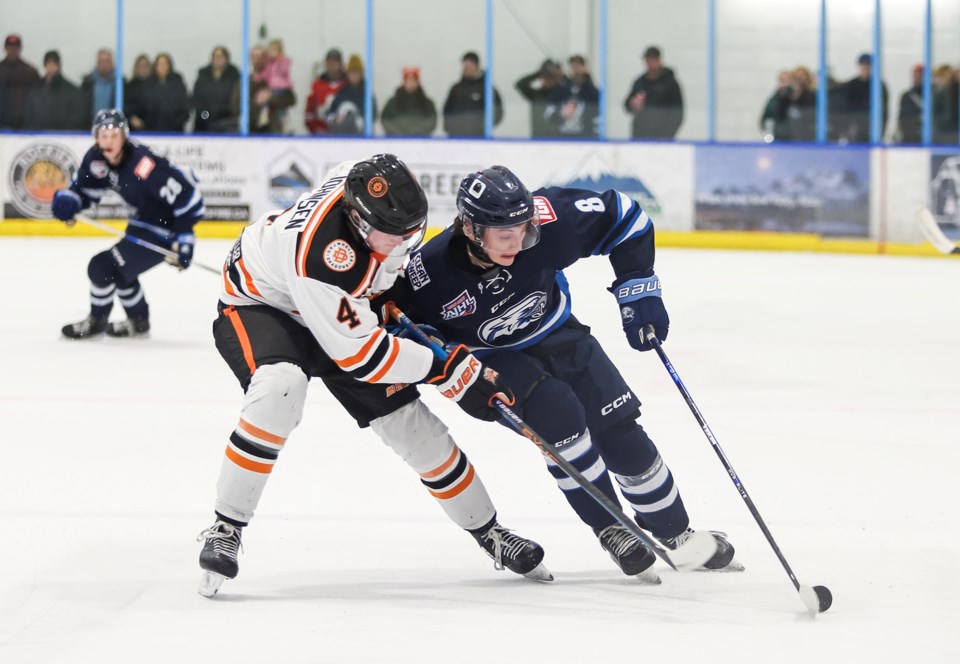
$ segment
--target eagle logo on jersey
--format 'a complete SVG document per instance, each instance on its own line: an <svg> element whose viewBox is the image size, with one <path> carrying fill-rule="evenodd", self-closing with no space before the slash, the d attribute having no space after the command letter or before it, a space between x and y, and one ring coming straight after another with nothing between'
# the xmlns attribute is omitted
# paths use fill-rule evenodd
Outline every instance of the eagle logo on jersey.
<svg viewBox="0 0 960 664"><path fill-rule="evenodd" d="M375 176L368 182L367 188L370 195L376 198L380 198L386 195L388 191L388 183L383 177Z"/></svg>
<svg viewBox="0 0 960 664"><path fill-rule="evenodd" d="M336 239L329 243L324 249L323 256L325 264L331 269L337 272L344 272L349 270L356 264L356 254L353 248L345 241L340 239Z"/></svg>
<svg viewBox="0 0 960 664"><path fill-rule="evenodd" d="M483 323L478 332L478 336L485 344L493 346L498 338L511 335L518 330L524 329L542 319L546 308L547 296L544 291L537 291L527 296L520 302L502 314Z"/></svg>
<svg viewBox="0 0 960 664"><path fill-rule="evenodd" d="M470 315L476 312L477 308L477 302L475 298L470 296L468 292L465 290L453 300L443 306L441 314L443 320L449 320L460 317Z"/></svg>

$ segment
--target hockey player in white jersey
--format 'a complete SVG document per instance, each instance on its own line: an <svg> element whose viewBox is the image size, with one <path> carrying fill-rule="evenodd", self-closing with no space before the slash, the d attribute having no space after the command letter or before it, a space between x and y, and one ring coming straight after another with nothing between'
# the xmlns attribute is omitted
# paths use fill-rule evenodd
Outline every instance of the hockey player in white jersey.
<svg viewBox="0 0 960 664"><path fill-rule="evenodd" d="M413 174L395 155L382 154L363 161L343 163L328 174L324 182L285 210L269 214L245 229L225 260L218 316L213 328L217 348L245 390L239 421L230 435L217 484L216 522L201 534L201 594L213 596L224 580L237 576L241 531L250 521L285 442L300 421L309 379L318 376L361 427L369 427L420 476L423 483L454 523L467 530L495 562L495 567L545 581L552 578L542 565L543 548L500 526L492 503L472 464L449 436L446 426L420 401L416 383L431 382L471 414L490 408L495 397L511 402L514 396L462 345L445 361L435 360L430 350L411 340L398 338L381 328L368 298L392 286L409 253L420 245L426 227L427 201Z"/></svg>

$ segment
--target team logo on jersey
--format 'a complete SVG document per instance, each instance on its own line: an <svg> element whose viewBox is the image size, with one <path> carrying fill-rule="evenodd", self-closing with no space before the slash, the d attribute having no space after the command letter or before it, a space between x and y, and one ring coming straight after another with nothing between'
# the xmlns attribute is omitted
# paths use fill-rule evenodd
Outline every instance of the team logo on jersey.
<svg viewBox="0 0 960 664"><path fill-rule="evenodd" d="M381 176L376 176L371 178L367 185L368 193L375 198L380 198L386 195L389 187L387 181Z"/></svg>
<svg viewBox="0 0 960 664"><path fill-rule="evenodd" d="M556 220L557 216L549 200L541 196L536 196L534 199L534 207L539 216L541 225L550 223Z"/></svg>
<svg viewBox="0 0 960 664"><path fill-rule="evenodd" d="M344 272L352 268L356 262L356 254L353 248L345 241L340 239L336 239L328 244L324 249L323 256L325 264L331 269L337 272Z"/></svg>
<svg viewBox="0 0 960 664"><path fill-rule="evenodd" d="M105 161L97 160L92 160L89 165L90 172L96 179L102 179L106 177L109 172L109 166Z"/></svg>
<svg viewBox="0 0 960 664"><path fill-rule="evenodd" d="M470 296L468 292L465 290L453 300L443 306L441 314L444 321L464 316L471 315L477 311L477 303L475 298Z"/></svg>
<svg viewBox="0 0 960 664"><path fill-rule="evenodd" d="M430 278L424 267L421 254L418 253L413 256L408 265L405 272L407 278L414 290L418 290L430 283Z"/></svg>
<svg viewBox="0 0 960 664"><path fill-rule="evenodd" d="M154 160L147 156L143 156L134 168L134 174L141 180L146 180L155 167L155 163Z"/></svg>
<svg viewBox="0 0 960 664"><path fill-rule="evenodd" d="M527 296L520 302L502 314L483 323L478 332L481 341L488 345L495 345L495 341L499 338L511 335L517 331L537 323L543 318L546 307L547 299L546 292L538 291Z"/></svg>
<svg viewBox="0 0 960 664"><path fill-rule="evenodd" d="M21 215L28 218L51 218L50 206L54 193L59 189L68 187L75 176L78 168L77 159L71 151L60 145L52 143L36 143L28 146L14 157L8 173L8 189L12 205L16 212L12 216Z"/></svg>

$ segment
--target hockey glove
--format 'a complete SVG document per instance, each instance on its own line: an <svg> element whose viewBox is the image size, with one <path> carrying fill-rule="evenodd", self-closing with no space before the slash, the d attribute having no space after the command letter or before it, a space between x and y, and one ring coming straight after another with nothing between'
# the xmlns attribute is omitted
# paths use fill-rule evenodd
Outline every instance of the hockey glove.
<svg viewBox="0 0 960 664"><path fill-rule="evenodd" d="M661 286L659 278L653 272L643 278L635 273L620 278L608 289L617 299L619 305L623 329L631 347L639 351L646 351L652 348L643 336L643 326L652 325L657 338L662 342L666 339L669 327L669 318L661 298Z"/></svg>
<svg viewBox="0 0 960 664"><path fill-rule="evenodd" d="M72 227L76 223L74 217L82 209L82 201L79 195L75 192L69 189L61 189L55 192L51 205L51 211L54 217L66 223L68 227Z"/></svg>
<svg viewBox="0 0 960 664"><path fill-rule="evenodd" d="M169 263L177 267L181 270L185 270L190 267L192 260L195 241L195 235L191 232L179 234L171 246L171 250L177 253L177 258L169 257L166 259Z"/></svg>
<svg viewBox="0 0 960 664"><path fill-rule="evenodd" d="M436 359L425 381L436 386L444 396L454 401L468 414L475 418L487 421L497 420L498 415L494 401L499 400L510 406L516 401L512 391L499 382L499 374L491 368L486 367L462 344L455 347L445 360Z"/></svg>

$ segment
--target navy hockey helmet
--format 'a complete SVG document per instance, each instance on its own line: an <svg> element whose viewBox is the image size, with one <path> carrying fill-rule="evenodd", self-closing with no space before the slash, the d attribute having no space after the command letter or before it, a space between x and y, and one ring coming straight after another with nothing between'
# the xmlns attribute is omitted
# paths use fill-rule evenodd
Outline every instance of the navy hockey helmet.
<svg viewBox="0 0 960 664"><path fill-rule="evenodd" d="M461 222L472 226L475 244L482 248L484 234L488 228L510 228L526 225L526 232L523 239L521 249L527 249L537 244L540 238L539 220L532 194L513 172L503 166L495 165L489 168L471 174L464 178L459 185L456 202Z"/></svg>
<svg viewBox="0 0 960 664"><path fill-rule="evenodd" d="M118 128L122 130L125 138L129 136L129 125L127 119L121 109L105 109L98 111L93 122L92 129L92 136L96 139L100 129L111 128Z"/></svg>
<svg viewBox="0 0 960 664"><path fill-rule="evenodd" d="M393 154L377 154L369 159L356 163L348 173L344 191L344 198L351 211L351 219L364 237L373 229L392 235L405 236L425 230L428 206L425 194L413 174L403 162Z"/></svg>

